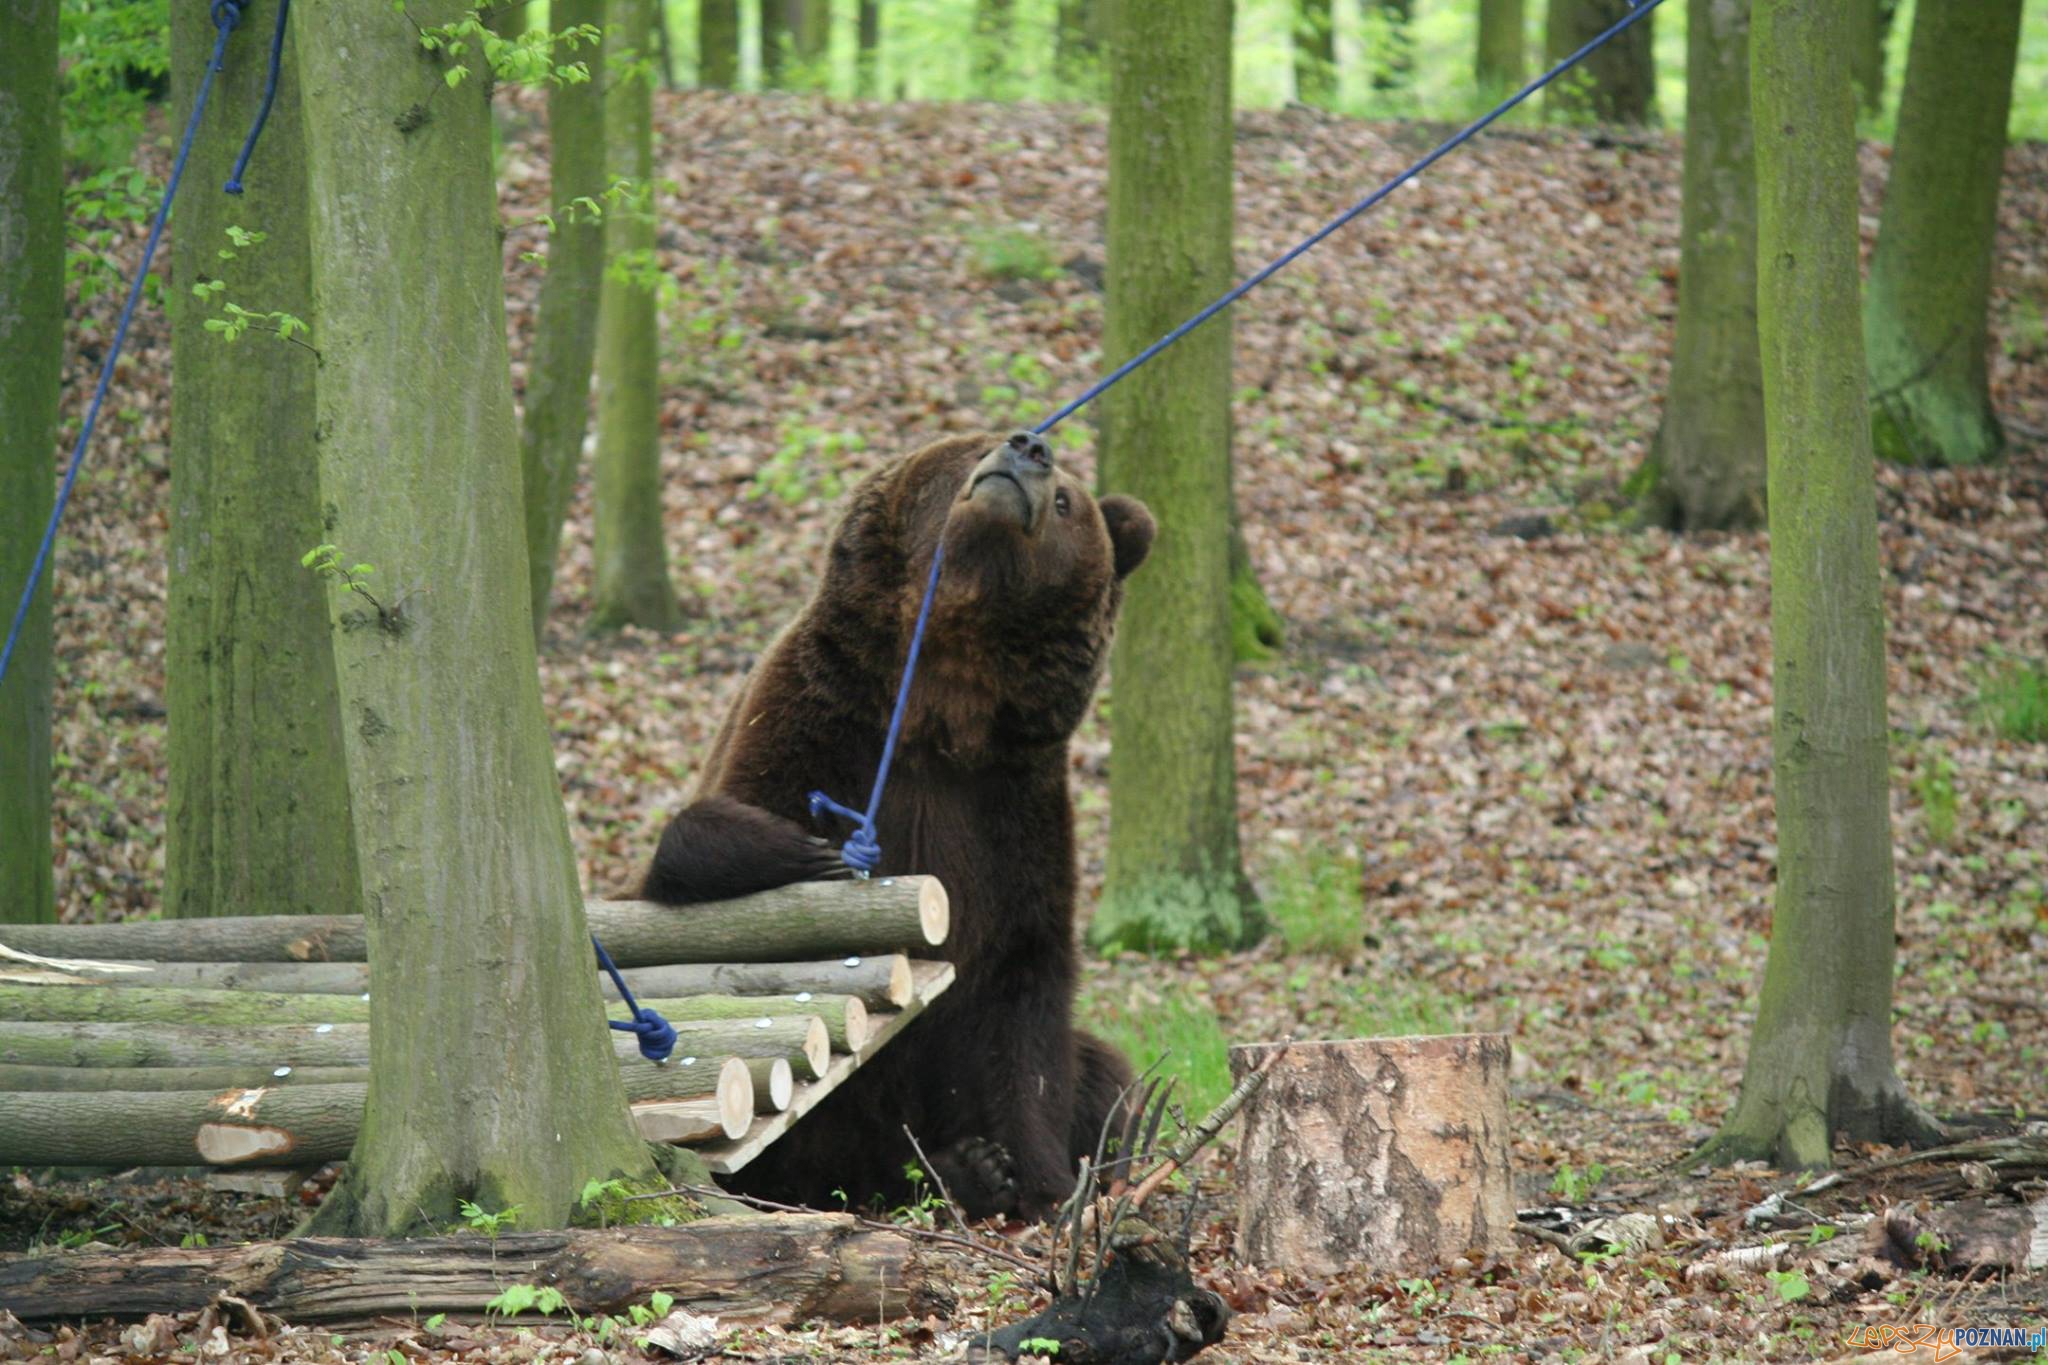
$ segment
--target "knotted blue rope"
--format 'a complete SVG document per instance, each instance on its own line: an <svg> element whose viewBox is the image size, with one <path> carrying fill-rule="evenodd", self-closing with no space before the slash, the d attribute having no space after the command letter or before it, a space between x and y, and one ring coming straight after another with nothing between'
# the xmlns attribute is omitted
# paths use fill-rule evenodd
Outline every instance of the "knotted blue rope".
<svg viewBox="0 0 2048 1365"><path fill-rule="evenodd" d="M230 175L223 187L225 193L240 196L243 192L243 176L274 103L280 79L282 57L290 0L279 0L269 56L266 83L260 106Z"/></svg>
<svg viewBox="0 0 2048 1365"><path fill-rule="evenodd" d="M628 1021L608 1020L610 1029L637 1034L641 1055L651 1062L661 1063L670 1056L677 1042L677 1035L673 1026L655 1011L638 1005L619 970L597 937L593 933L591 940L601 967L607 972L632 1018Z"/></svg>
<svg viewBox="0 0 2048 1365"><path fill-rule="evenodd" d="M145 247L64 476L12 620L4 646L0 648L0 681L4 681L35 593L46 570L58 526L72 492L131 323L142 294L147 275L185 169L215 74L221 69L230 34L239 23L243 7L235 0L217 0L210 12L218 31L214 49L207 63L162 198L145 243Z"/></svg>
<svg viewBox="0 0 2048 1365"><path fill-rule="evenodd" d="M1384 201L1388 196L1474 137L1660 6L1663 0L1632 0L1629 13L1481 117L1468 124L1414 164L1365 197L1121 365L1032 429L1043 435L1343 227ZM819 790L809 794L809 807L814 818L827 811L857 824L841 851L842 862L864 877L879 864L880 852L875 826L921 648L925 623L937 587L943 547L934 556L867 810L859 813L834 801Z"/></svg>

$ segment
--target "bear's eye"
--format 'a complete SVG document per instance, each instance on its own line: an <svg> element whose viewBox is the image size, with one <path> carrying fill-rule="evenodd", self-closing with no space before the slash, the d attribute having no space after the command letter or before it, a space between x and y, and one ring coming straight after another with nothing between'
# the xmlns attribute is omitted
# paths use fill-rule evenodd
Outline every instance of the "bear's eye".
<svg viewBox="0 0 2048 1365"><path fill-rule="evenodd" d="M1063 488L1056 491L1055 502L1055 508L1058 515L1062 517L1070 516L1071 509L1071 500L1068 492Z"/></svg>

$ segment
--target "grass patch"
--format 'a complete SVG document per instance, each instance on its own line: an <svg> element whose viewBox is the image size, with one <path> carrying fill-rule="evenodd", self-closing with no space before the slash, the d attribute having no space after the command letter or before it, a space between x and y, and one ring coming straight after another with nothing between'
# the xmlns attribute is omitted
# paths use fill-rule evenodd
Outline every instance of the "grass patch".
<svg viewBox="0 0 2048 1365"><path fill-rule="evenodd" d="M985 277L1000 280L1043 280L1056 277L1061 271L1051 244L1040 234L1007 225L976 230L968 238L975 271Z"/></svg>
<svg viewBox="0 0 2048 1365"><path fill-rule="evenodd" d="M1979 686L1976 705L1981 716L2000 736L2020 742L2037 743L2048 742L2048 666L2021 660L2007 660L1987 672Z"/></svg>
<svg viewBox="0 0 2048 1365"><path fill-rule="evenodd" d="M1163 1058L1160 1074L1178 1079L1177 1099L1192 1122L1222 1101L1231 1089L1226 1039L1214 1010L1203 1002L1175 996L1142 1004L1097 998L1084 1003L1082 1013L1088 1028L1121 1050L1138 1071Z"/></svg>
<svg viewBox="0 0 2048 1365"><path fill-rule="evenodd" d="M1246 907L1232 878L1187 875L1158 875L1117 894L1104 893L1088 932L1089 943L1101 951L1130 950L1166 955L1184 952L1211 953L1249 945L1263 933L1263 922L1247 924Z"/></svg>
<svg viewBox="0 0 2048 1365"><path fill-rule="evenodd" d="M1288 858L1267 874L1266 911L1292 951L1346 958L1359 951L1364 935L1365 911L1357 862L1320 850L1309 850Z"/></svg>

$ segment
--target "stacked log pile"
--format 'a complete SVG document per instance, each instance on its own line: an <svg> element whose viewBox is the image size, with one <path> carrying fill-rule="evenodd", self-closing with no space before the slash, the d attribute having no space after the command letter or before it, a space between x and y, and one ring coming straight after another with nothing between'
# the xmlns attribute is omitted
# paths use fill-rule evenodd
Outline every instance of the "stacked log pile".
<svg viewBox="0 0 2048 1365"><path fill-rule="evenodd" d="M370 967L359 917L253 916L194 920L0 927L0 1164L300 1166L347 1156L359 1124L368 1079ZM949 912L943 888L926 876L791 886L724 903L678 909L635 902L591 901L585 912L639 1001L673 1023L679 1042L667 1063L648 1063L625 1033L614 1044L627 1096L645 1137L699 1146L714 1171L737 1171L847 1077L952 981L951 965L919 958L946 939ZM627 1017L609 981L601 977L612 1018Z"/></svg>

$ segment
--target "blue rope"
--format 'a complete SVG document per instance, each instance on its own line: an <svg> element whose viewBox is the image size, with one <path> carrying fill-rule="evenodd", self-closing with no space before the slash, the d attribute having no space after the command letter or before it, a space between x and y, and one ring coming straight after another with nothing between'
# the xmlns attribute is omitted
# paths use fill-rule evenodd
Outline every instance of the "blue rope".
<svg viewBox="0 0 2048 1365"><path fill-rule="evenodd" d="M4 647L0 647L0 682L4 680L36 591L45 572L59 522L70 497L126 337L191 150L215 74L221 69L229 37L239 22L242 6L235 0L218 0L210 12L217 29L216 43L203 75L164 193L147 238L145 248L59 490L11 624Z"/></svg>
<svg viewBox="0 0 2048 1365"><path fill-rule="evenodd" d="M610 1029L637 1034L641 1055L651 1062L661 1063L670 1056L677 1042L676 1030L658 1012L638 1005L619 970L597 937L593 933L591 940L601 967L609 974L632 1019L628 1021L608 1020Z"/></svg>
<svg viewBox="0 0 2048 1365"><path fill-rule="evenodd" d="M1661 5L1664 0L1632 0L1629 13L1494 108L1443 142L1426 156L1364 198L1121 365L1035 427L1034 433L1044 434L1336 232L1384 201L1387 197L1473 138ZM867 811L855 812L816 790L808 795L812 817L827 811L858 824L841 851L842 862L864 877L879 864L880 852L875 823L897 742L923 639L924 628L937 586L942 553L935 552Z"/></svg>
<svg viewBox="0 0 2048 1365"><path fill-rule="evenodd" d="M230 175L223 187L225 193L240 196L243 192L243 177L275 100L280 78L282 57L290 0L278 0L277 15L270 49L266 83L260 106Z"/></svg>

